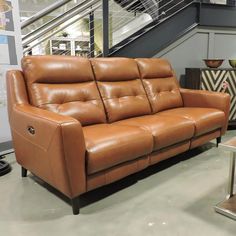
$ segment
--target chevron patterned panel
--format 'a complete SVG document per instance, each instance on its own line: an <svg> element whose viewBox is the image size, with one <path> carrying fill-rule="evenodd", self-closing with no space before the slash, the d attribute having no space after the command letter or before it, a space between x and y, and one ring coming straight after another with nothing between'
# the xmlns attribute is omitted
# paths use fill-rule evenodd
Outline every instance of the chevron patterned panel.
<svg viewBox="0 0 236 236"><path fill-rule="evenodd" d="M222 92L224 82L226 81L229 85L225 92L229 93L231 97L231 103L229 120L236 120L236 71L234 70L215 70L208 69L204 70L201 70L201 85L200 85L202 90L206 90L213 91Z"/></svg>

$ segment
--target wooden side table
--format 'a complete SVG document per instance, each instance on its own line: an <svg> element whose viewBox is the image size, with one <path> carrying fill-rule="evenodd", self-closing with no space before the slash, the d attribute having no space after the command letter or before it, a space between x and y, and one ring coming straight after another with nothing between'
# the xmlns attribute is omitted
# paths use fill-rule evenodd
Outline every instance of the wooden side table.
<svg viewBox="0 0 236 236"><path fill-rule="evenodd" d="M220 213L233 219L236 220L236 194L234 194L234 185L235 169L236 149L236 137L235 137L226 142L219 144L219 147L223 149L223 150L230 151L230 162L229 173L228 186L226 199L218 204L214 207L216 212Z"/></svg>

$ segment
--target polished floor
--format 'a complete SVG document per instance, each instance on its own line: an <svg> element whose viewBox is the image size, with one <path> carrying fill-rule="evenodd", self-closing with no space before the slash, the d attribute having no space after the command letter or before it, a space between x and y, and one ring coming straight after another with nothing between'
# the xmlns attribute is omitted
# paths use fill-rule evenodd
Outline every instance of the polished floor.
<svg viewBox="0 0 236 236"><path fill-rule="evenodd" d="M85 194L82 199L83 205L80 215L76 216L72 215L71 207L61 195L32 175L24 179L20 178L20 166L16 163L13 153L5 158L12 166L12 172L0 178L0 236L35 236L39 235L46 236L66 236L74 235L85 236L121 236L138 235L179 236L219 236L236 235L236 222L226 217L214 212L213 206L224 198L227 184L229 160L227 152L216 148L213 142L178 156L130 177L104 188ZM222 141L236 135L236 131L229 131Z"/></svg>

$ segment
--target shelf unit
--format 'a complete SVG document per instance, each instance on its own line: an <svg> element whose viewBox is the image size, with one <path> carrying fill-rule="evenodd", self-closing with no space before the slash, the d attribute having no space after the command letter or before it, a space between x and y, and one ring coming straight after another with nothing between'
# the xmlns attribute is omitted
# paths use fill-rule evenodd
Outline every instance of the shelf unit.
<svg viewBox="0 0 236 236"><path fill-rule="evenodd" d="M72 38L62 37L54 37L56 38L52 38L48 41L50 42L49 48L50 46L50 54L53 55L64 55L79 56L86 57L89 55L90 49L89 37Z"/></svg>

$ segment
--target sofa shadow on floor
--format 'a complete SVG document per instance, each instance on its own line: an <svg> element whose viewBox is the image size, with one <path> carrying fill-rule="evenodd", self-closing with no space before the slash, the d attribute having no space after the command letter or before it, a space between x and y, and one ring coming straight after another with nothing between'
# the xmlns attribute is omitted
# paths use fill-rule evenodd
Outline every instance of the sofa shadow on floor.
<svg viewBox="0 0 236 236"><path fill-rule="evenodd" d="M87 214L94 213L94 208L92 213L90 210L83 211L83 208L108 197L119 192L120 191L132 186L142 179L145 179L174 165L182 161L185 161L203 153L209 150L214 147L215 147L215 143L210 142L202 146L178 155L166 160L149 167L140 172L131 175L125 178L118 181L91 191L84 194L80 196L81 212L83 214ZM64 195L48 184L36 176L31 173L28 177L34 180L38 184L45 188L50 192L65 202L70 204L70 200ZM135 192L135 188L131 196L129 193L129 199L136 196L141 193ZM108 202L114 204L127 200L123 198L118 200L120 202ZM99 211L107 206L102 205L96 210ZM149 185L148 186L144 186L144 188L148 188L153 187ZM169 178L173 178L174 176L169 175ZM160 181L168 181L168 179L162 180ZM141 192L145 193L145 189Z"/></svg>

